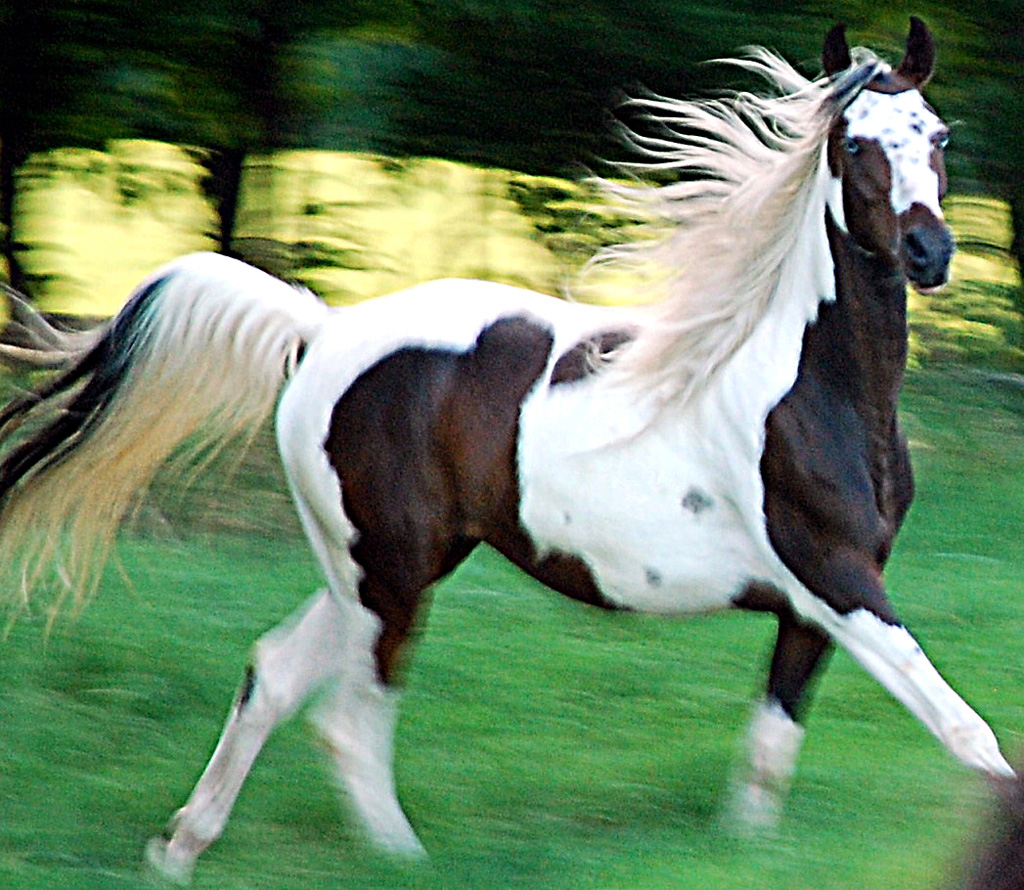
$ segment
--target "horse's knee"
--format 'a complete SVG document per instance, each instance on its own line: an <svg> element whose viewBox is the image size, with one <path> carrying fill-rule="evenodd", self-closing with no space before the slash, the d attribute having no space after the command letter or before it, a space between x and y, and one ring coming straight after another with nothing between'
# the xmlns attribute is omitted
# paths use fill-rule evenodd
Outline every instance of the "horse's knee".
<svg viewBox="0 0 1024 890"><path fill-rule="evenodd" d="M291 617L260 637L253 646L246 675L236 701L236 707L241 715L258 707L267 711L277 719L284 719L293 714L311 694L346 669L347 654L353 649L366 649L377 632L376 624L357 603L344 603L328 591L323 589Z"/></svg>
<svg viewBox="0 0 1024 890"><path fill-rule="evenodd" d="M311 685L305 676L304 666L280 657L279 651L270 643L261 638L252 648L242 684L236 698L236 712L240 719L245 720L264 716L275 722L286 719L294 713L310 690Z"/></svg>

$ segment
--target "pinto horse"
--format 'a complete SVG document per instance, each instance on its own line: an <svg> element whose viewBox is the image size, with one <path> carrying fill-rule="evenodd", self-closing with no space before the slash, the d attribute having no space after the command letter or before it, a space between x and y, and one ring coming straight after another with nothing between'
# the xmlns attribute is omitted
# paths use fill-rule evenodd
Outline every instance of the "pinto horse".
<svg viewBox="0 0 1024 890"><path fill-rule="evenodd" d="M775 613L779 629L763 699L755 712L735 810L753 825L773 820L795 765L808 684L834 645L841 645L964 763L994 775L1012 774L989 727L942 679L889 604L881 574L912 496L911 459L895 411L907 350L906 284L928 291L945 284L954 244L941 214L947 129L920 93L933 70L934 44L926 25L913 19L903 59L895 69L864 50L850 51L841 25L824 41L824 77L810 81L773 54L759 50L735 63L768 79L770 90L699 102L646 97L636 103L658 126L632 138L648 166L680 173L673 185L629 190L672 225L663 240L611 251L610 260L664 269L664 294L650 307L590 307L481 281L438 281L338 310L247 265L211 253L182 258L143 283L117 317L90 339L66 343L33 318L41 358L60 350L62 373L0 414L0 543L19 574L23 608L40 584L81 599L93 589L118 522L160 464L185 440L220 443L260 422L275 405L278 446L299 516L327 583L294 616L259 639L215 753L167 835L150 842L148 859L166 877L187 881L199 854L220 835L245 777L272 728L304 706L324 739L340 785L371 838L388 851L416 855L423 850L396 797L391 764L400 668L426 590L484 541L557 592L599 607L676 615L735 608Z"/></svg>

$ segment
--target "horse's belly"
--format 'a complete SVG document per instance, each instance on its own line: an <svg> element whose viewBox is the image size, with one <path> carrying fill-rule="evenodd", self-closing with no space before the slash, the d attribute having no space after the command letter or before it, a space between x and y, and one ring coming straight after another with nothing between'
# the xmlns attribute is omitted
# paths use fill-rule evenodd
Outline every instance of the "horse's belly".
<svg viewBox="0 0 1024 890"><path fill-rule="evenodd" d="M631 510L628 503L613 503L614 498L577 498L551 513L548 521L539 521L536 514L527 518L528 530L541 549L571 554L584 561L605 598L621 607L648 612L671 613L699 612L727 608L751 581L767 579L771 574L761 555L763 551L727 504L718 502L713 493L694 486L676 498L657 504L646 498L637 498Z"/></svg>
<svg viewBox="0 0 1024 890"><path fill-rule="evenodd" d="M521 522L540 553L555 552L573 555L585 563L600 591L609 601L625 608L656 612L700 612L728 607L751 581L771 581L775 573L763 517L763 495L756 451L720 440L713 445L704 435L688 435L682 426L667 434L657 430L608 447L576 451L568 430L559 429L567 414L540 430L527 410L520 452Z"/></svg>

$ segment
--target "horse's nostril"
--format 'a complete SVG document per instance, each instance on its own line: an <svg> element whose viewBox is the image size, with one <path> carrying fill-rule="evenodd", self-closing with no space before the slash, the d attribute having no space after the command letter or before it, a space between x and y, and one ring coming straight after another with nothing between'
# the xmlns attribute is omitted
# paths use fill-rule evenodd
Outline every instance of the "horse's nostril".
<svg viewBox="0 0 1024 890"><path fill-rule="evenodd" d="M909 279L919 290L936 288L942 285L948 280L950 263L954 249L954 244L951 233L945 227L917 225L908 230L903 238L907 267L906 272Z"/></svg>
<svg viewBox="0 0 1024 890"><path fill-rule="evenodd" d="M917 263L923 263L928 261L929 255L929 247L926 239L919 230L912 230L906 234L905 240L908 256L911 261Z"/></svg>
<svg viewBox="0 0 1024 890"><path fill-rule="evenodd" d="M936 230L928 227L918 226L908 231L904 238L907 257L911 264L919 266L937 264L948 264L954 251L954 244L951 236L947 230L942 229Z"/></svg>

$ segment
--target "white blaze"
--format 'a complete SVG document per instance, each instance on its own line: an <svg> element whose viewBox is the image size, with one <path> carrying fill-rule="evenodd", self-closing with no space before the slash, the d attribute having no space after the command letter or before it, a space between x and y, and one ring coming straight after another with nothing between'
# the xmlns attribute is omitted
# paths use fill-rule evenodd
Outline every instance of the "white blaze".
<svg viewBox="0 0 1024 890"><path fill-rule="evenodd" d="M892 178L891 196L893 209L897 214L905 212L916 202L930 209L938 219L942 219L939 197L938 175L931 165L936 137L945 132L945 126L939 117L931 110L918 90L911 89L893 94L864 90L850 105L845 114L848 137L879 142L890 165Z"/></svg>

